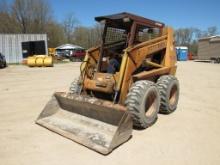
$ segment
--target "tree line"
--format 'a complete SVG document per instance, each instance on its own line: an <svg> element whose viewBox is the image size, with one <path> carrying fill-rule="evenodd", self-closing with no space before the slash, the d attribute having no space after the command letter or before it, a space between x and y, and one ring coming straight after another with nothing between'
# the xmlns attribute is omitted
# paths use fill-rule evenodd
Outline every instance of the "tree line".
<svg viewBox="0 0 220 165"><path fill-rule="evenodd" d="M197 28L180 28L175 30L175 42L177 46L187 46L189 48L189 52L190 52L195 55L197 54L198 44L198 39L208 37L213 36L218 34L218 28L215 26L210 26L212 27L208 27L207 30L201 30Z"/></svg>
<svg viewBox="0 0 220 165"><path fill-rule="evenodd" d="M51 6L47 0L14 0L10 4L5 0L0 0L0 33L11 33L13 34L18 33L22 33L26 34L31 33L46 33L48 37L48 43L49 47L56 47L62 44L67 43L71 43L79 45L85 48L90 48L88 47L94 46L100 43L101 26L97 24L92 27L81 26L78 21L75 17L73 13L67 14L63 20L59 22L54 18Z"/></svg>
<svg viewBox="0 0 220 165"><path fill-rule="evenodd" d="M59 22L54 18L53 13L51 6L47 0L13 0L10 4L5 0L0 0L0 33L22 33L26 34L31 33L46 33L48 37L48 43L49 47L56 47L62 44L66 43L70 43L82 46L82 47L87 48L100 44L101 35L102 29L101 25L97 24L91 27L82 26L73 13L70 13L65 16L63 20ZM219 32L216 26L213 26L204 31L197 28L180 28L175 30L175 41L177 46L188 46L191 53L196 54L197 52L198 39L204 37L215 35Z"/></svg>

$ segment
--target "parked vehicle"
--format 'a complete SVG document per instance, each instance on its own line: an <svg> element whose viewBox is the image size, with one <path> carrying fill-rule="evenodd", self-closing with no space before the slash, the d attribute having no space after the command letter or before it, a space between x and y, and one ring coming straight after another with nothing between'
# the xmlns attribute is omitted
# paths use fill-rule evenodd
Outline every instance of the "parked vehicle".
<svg viewBox="0 0 220 165"><path fill-rule="evenodd" d="M56 48L55 49L55 54L57 58L58 59L62 60L64 59L68 59L72 61L82 61L83 57L84 59L85 53L85 49L82 47L77 45L69 44L64 44Z"/></svg>
<svg viewBox="0 0 220 165"><path fill-rule="evenodd" d="M72 50L72 54L70 54L70 60L73 61L82 61L84 58L86 53L84 49L77 49L73 51Z"/></svg>
<svg viewBox="0 0 220 165"><path fill-rule="evenodd" d="M4 68L8 66L7 65L6 60L4 55L0 53L0 68Z"/></svg>

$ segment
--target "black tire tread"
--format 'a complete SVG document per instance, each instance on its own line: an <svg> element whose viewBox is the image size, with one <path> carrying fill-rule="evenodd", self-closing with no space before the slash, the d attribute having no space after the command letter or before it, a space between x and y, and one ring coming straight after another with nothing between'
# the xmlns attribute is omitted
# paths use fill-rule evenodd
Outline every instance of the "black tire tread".
<svg viewBox="0 0 220 165"><path fill-rule="evenodd" d="M169 84L173 81L177 81L178 83L178 81L176 77L172 75L163 75L165 76L161 76L157 81L157 85L160 93L160 110L159 112L163 114L169 114L173 112L175 110L170 110L169 107L167 100L167 90L169 86Z"/></svg>
<svg viewBox="0 0 220 165"><path fill-rule="evenodd" d="M138 128L146 128L150 126L156 122L157 118L156 116L155 120L151 123L150 124L145 122L144 122L143 118L143 114L140 113L139 107L141 103L142 98L144 95L146 90L152 86L155 86L156 88L156 84L150 81L142 80L135 82L135 83L130 89L128 94L126 98L125 104L128 110L128 111L133 119L133 125Z"/></svg>

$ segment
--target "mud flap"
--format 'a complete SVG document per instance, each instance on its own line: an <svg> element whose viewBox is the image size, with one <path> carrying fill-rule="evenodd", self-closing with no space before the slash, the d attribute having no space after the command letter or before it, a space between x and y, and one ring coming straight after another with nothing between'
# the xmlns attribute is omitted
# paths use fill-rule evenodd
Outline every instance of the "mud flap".
<svg viewBox="0 0 220 165"><path fill-rule="evenodd" d="M52 98L47 104L37 119L36 123L53 131L65 137L75 141L85 146L103 154L108 154L115 148L121 144L127 141L131 136L133 124L132 119L123 106L115 104L113 104L110 102L86 96L72 94L60 93L55 93Z"/></svg>

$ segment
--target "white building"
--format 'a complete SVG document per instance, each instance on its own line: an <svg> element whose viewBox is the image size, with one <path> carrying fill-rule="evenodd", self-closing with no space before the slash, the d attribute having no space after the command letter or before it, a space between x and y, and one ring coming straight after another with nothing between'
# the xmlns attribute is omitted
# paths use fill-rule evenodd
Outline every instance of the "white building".
<svg viewBox="0 0 220 165"><path fill-rule="evenodd" d="M28 57L29 56L36 54L36 55L41 54L48 54L47 43L47 35L45 34L0 34L0 51L6 58L7 63L20 63L23 59Z"/></svg>

